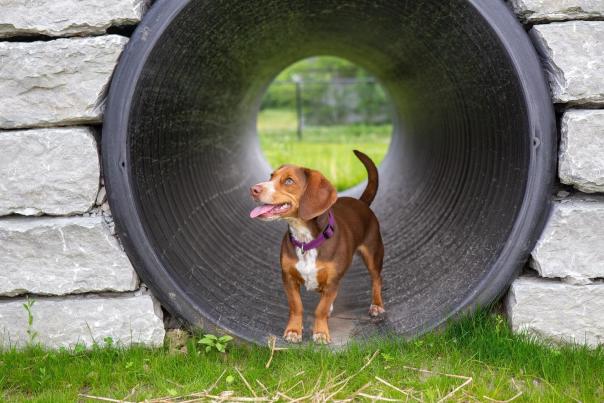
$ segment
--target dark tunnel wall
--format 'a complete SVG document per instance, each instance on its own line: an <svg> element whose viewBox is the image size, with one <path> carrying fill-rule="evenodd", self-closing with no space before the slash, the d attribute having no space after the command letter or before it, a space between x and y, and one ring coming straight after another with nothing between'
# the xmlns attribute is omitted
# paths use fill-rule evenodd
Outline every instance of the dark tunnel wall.
<svg viewBox="0 0 604 403"><path fill-rule="evenodd" d="M281 285L278 252L285 226L251 221L248 216L252 203L247 193L250 185L266 177L270 169L261 152L256 133L256 117L261 97L272 78L288 65L312 55L337 55L359 64L376 76L390 95L394 111L395 127L389 152L380 169L381 187L373 207L381 222L386 252L383 276L387 319L377 324L364 317L370 302L368 274L357 260L349 271L336 301L332 326L340 343L350 336L390 330L409 336L431 329L461 310L490 302L502 293L526 259L541 230L549 207L549 193L555 170L555 133L552 106L537 58L526 35L502 2L489 0L461 1L301 1L272 0L263 2L159 0L135 32L121 60L111 87L103 134L103 160L110 202L121 240L140 275L168 310L197 326L219 326L247 340L261 342L270 334L281 334L287 318L287 305ZM303 292L307 314L313 313L316 295Z"/></svg>

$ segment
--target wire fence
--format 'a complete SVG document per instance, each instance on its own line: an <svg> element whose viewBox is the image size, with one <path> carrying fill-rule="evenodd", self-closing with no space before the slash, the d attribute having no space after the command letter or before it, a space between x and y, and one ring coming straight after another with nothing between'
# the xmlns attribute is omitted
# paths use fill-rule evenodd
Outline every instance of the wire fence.
<svg viewBox="0 0 604 403"><path fill-rule="evenodd" d="M391 120L389 104L384 90L374 78L336 78L328 80L277 80L272 83L263 101L262 109L288 109L296 112L297 128L298 135L301 139L305 126L326 126L359 124L372 125L388 124Z"/></svg>

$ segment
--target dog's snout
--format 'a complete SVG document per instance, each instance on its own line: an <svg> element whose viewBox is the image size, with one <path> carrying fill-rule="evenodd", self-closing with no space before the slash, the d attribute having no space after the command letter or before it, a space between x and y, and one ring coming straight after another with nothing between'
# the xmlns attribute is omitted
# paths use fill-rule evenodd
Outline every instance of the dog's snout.
<svg viewBox="0 0 604 403"><path fill-rule="evenodd" d="M250 192L253 197L259 197L262 192L263 189L261 185L257 184L250 188Z"/></svg>

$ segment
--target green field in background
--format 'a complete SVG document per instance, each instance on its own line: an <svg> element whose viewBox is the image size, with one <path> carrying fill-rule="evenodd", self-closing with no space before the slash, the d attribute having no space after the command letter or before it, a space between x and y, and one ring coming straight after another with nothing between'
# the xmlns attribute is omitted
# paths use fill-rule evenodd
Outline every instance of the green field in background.
<svg viewBox="0 0 604 403"><path fill-rule="evenodd" d="M272 167L277 167L282 164L289 163L319 170L341 191L367 179L366 169L354 155L352 150L357 149L369 155L378 166L387 152L392 130L392 125L357 125L310 127L304 127L302 142L297 137L295 112L287 110L265 110L260 112L258 119L258 129L262 150Z"/></svg>

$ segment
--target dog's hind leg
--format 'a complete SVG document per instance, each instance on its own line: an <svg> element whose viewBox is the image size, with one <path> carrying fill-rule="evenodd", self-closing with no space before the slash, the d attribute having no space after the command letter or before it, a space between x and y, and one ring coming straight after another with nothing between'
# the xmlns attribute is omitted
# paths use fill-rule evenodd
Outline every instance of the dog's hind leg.
<svg viewBox="0 0 604 403"><path fill-rule="evenodd" d="M369 311L369 316L377 317L385 312L382 296L382 279L381 275L384 253L384 248L379 231L376 231L376 234L373 234L367 242L359 246L358 250L370 274L372 283L372 302Z"/></svg>

